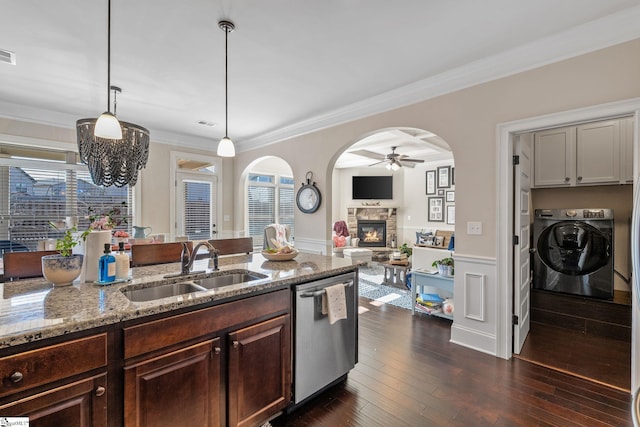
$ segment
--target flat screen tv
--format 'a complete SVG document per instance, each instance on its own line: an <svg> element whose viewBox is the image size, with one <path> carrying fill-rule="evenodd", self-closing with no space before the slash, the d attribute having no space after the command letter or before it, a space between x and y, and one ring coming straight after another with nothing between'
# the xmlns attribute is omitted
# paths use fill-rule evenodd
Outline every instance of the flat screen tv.
<svg viewBox="0 0 640 427"><path fill-rule="evenodd" d="M364 199L385 200L389 200L393 199L393 185L392 176L352 176L352 198L355 200Z"/></svg>

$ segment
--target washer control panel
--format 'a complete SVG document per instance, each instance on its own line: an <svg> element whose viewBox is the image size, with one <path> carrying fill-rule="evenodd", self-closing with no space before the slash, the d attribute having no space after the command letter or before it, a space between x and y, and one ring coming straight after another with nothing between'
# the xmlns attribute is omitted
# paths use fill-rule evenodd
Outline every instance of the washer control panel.
<svg viewBox="0 0 640 427"><path fill-rule="evenodd" d="M605 213L603 209L591 210L586 209L584 210L583 211L583 218L588 219L593 218L597 218L604 219L605 217Z"/></svg>

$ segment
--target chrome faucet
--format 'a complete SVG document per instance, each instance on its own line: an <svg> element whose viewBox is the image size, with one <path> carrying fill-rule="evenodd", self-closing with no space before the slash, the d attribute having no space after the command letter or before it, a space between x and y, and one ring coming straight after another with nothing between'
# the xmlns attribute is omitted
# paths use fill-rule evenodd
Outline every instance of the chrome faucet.
<svg viewBox="0 0 640 427"><path fill-rule="evenodd" d="M209 254L209 258L213 260L214 265L213 270L219 270L218 265L218 260L219 252L213 245L206 241L204 241L199 243L194 247L192 252L190 254L188 247L187 242L182 242L183 246L181 256L181 274L185 275L189 274L198 253L198 249L202 246L207 246Z"/></svg>

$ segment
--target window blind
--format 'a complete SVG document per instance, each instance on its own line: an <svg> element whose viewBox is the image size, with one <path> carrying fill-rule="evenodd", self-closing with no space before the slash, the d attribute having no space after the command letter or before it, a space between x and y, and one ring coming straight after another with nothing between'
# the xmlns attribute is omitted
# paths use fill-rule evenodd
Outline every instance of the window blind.
<svg viewBox="0 0 640 427"><path fill-rule="evenodd" d="M132 214L132 193L128 187L100 187L92 183L86 166L52 161L43 161L34 159L4 158L0 160L0 239L22 245L30 250L37 250L39 240L59 237L64 233L51 227L49 221L62 221L69 216L78 216L78 230L85 230L89 224L88 215L91 206L96 214L106 213L116 207L121 209L119 217L122 221L118 229L130 230Z"/></svg>
<svg viewBox="0 0 640 427"><path fill-rule="evenodd" d="M212 191L212 185L208 182L183 181L184 201L184 231L186 236L191 240L205 240L211 238L212 223L211 225L213 204L211 199Z"/></svg>
<svg viewBox="0 0 640 427"><path fill-rule="evenodd" d="M292 237L294 234L294 194L293 179L290 177L277 177L272 175L256 174L250 174L248 179L247 192L248 196L247 209L248 226L249 234L253 239L256 246L262 246L264 238L264 228L273 223L278 223L290 226Z"/></svg>

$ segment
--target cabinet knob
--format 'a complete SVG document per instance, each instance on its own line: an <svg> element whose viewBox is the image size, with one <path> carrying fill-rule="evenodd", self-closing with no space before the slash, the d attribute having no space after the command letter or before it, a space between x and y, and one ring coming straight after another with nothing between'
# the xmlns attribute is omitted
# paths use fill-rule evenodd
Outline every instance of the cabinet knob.
<svg viewBox="0 0 640 427"><path fill-rule="evenodd" d="M236 348L236 350L239 346L239 342L237 341L233 341L233 348Z"/></svg>
<svg viewBox="0 0 640 427"><path fill-rule="evenodd" d="M582 176L578 176L577 179L579 181L580 181L584 178Z"/></svg>
<svg viewBox="0 0 640 427"><path fill-rule="evenodd" d="M98 397L102 396L104 395L106 391L105 387L101 386L98 386L95 391L95 395Z"/></svg>
<svg viewBox="0 0 640 427"><path fill-rule="evenodd" d="M221 348L219 347L215 347L214 349L214 353L216 354L220 354L221 352Z"/></svg>
<svg viewBox="0 0 640 427"><path fill-rule="evenodd" d="M14 383L18 383L23 379L23 375L21 372L17 371L10 376L10 381Z"/></svg>
<svg viewBox="0 0 640 427"><path fill-rule="evenodd" d="M571 181L570 180L570 177L565 177L564 181L567 182Z"/></svg>

